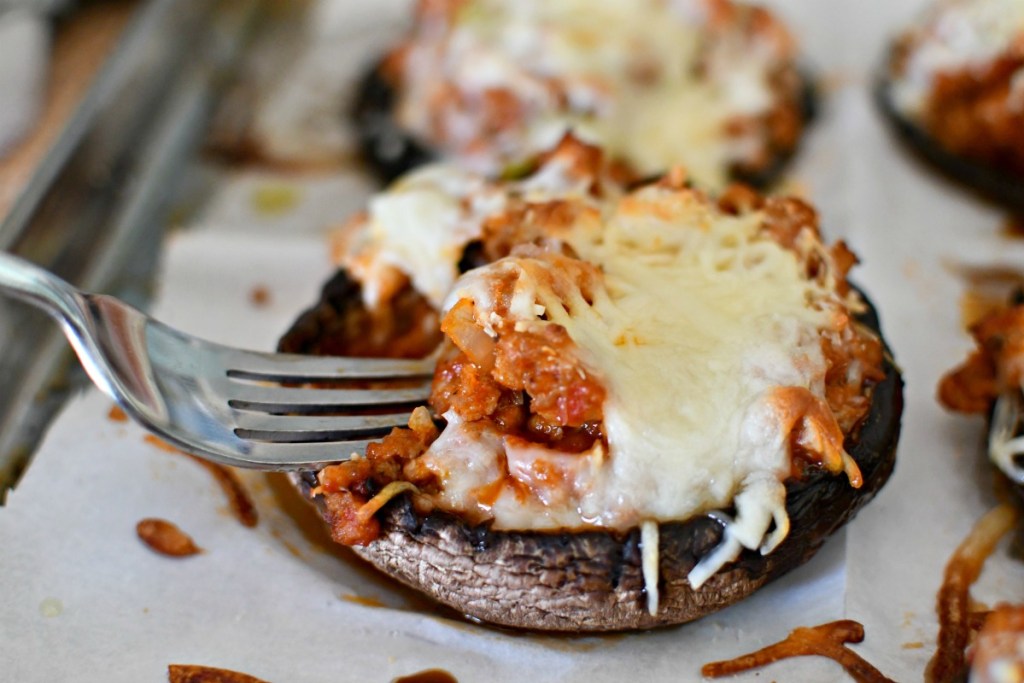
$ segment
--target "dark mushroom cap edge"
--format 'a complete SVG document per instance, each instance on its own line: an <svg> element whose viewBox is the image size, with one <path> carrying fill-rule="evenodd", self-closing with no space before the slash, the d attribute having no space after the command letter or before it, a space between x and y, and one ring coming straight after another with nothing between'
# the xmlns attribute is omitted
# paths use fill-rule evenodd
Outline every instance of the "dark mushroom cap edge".
<svg viewBox="0 0 1024 683"><path fill-rule="evenodd" d="M923 129L900 114L891 98L892 76L890 65L892 61L890 49L876 75L873 88L874 99L878 109L896 137L916 156L943 175L986 199L1018 213L1024 212L1024 179L1006 171L991 167L953 153L942 146Z"/></svg>

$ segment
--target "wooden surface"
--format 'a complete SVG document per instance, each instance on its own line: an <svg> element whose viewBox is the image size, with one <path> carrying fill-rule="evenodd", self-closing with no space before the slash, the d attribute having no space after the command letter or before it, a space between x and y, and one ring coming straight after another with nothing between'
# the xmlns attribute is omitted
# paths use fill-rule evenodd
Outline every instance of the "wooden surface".
<svg viewBox="0 0 1024 683"><path fill-rule="evenodd" d="M0 220L6 214L31 177L34 169L48 151L87 90L138 4L135 0L103 0L89 3L58 24L54 37L46 96L37 126L30 134L14 146L10 153L0 158Z"/></svg>

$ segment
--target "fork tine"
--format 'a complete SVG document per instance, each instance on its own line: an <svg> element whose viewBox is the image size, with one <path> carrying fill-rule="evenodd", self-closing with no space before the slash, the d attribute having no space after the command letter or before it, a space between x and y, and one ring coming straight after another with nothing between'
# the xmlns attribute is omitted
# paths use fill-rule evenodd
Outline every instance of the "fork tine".
<svg viewBox="0 0 1024 683"><path fill-rule="evenodd" d="M238 465L246 461L249 466L259 469L318 469L329 464L350 460L355 454L362 455L373 440L355 440L351 441L308 443L289 442L277 443L248 441L248 454L239 457Z"/></svg>
<svg viewBox="0 0 1024 683"><path fill-rule="evenodd" d="M331 389L297 388L229 382L226 390L231 408L259 410L270 412L314 412L326 412L335 408L347 408L413 404L425 402L430 392L430 381L424 381L413 387L394 389Z"/></svg>
<svg viewBox="0 0 1024 683"><path fill-rule="evenodd" d="M407 426L411 413L406 412L378 415L340 416L305 415L272 415L264 413L239 412L235 414L236 431L272 433L280 432L301 433L314 433L320 435L337 435L334 440L372 433L386 432L395 426ZM240 434L244 438L251 438Z"/></svg>
<svg viewBox="0 0 1024 683"><path fill-rule="evenodd" d="M265 354L252 352L240 357L237 363L240 367L228 369L228 377L261 381L290 382L298 383L318 380L416 378L432 376L436 362L432 359L397 359L379 358L319 357L290 354ZM234 354L230 360L236 361Z"/></svg>

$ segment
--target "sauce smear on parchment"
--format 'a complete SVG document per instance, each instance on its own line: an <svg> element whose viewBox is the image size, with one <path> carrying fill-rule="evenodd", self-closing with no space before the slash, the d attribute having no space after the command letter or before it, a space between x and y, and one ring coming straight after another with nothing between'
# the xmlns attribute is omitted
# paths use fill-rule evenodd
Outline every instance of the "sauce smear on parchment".
<svg viewBox="0 0 1024 683"><path fill-rule="evenodd" d="M858 643L864 640L864 630L861 624L852 620L840 620L812 627L803 627L793 630L785 640L731 660L714 662L704 665L701 672L703 676L713 678L728 676L764 666L786 658L805 656L822 656L831 658L842 666L857 683L895 683L845 645L848 643Z"/></svg>

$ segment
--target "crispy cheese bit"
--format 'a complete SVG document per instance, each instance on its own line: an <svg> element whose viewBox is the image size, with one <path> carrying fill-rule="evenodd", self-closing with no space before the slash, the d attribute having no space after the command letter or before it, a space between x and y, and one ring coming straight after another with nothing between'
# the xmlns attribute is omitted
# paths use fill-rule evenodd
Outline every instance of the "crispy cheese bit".
<svg viewBox="0 0 1024 683"><path fill-rule="evenodd" d="M926 680L930 682L952 681L963 672L965 665L965 649L968 644L970 632L970 588L980 574L985 561L992 553L1000 539L1016 526L1020 514L1012 505L1003 504L988 512L975 526L956 550L947 564L942 585L937 598L937 609L939 628L936 651L926 668Z"/></svg>
<svg viewBox="0 0 1024 683"><path fill-rule="evenodd" d="M203 551L195 544L191 537L174 524L166 520L154 518L146 518L137 523L136 530L138 537L150 548L156 552L171 557L182 557L194 555Z"/></svg>
<svg viewBox="0 0 1024 683"><path fill-rule="evenodd" d="M366 523L371 518L385 505L393 498L407 491L418 492L417 487L412 483L405 481L393 481L388 484L376 495L358 509L357 516L362 523Z"/></svg>
<svg viewBox="0 0 1024 683"><path fill-rule="evenodd" d="M188 665L170 664L168 668L168 677L169 683L268 683L261 679L235 671L199 665Z"/></svg>
<svg viewBox="0 0 1024 683"><path fill-rule="evenodd" d="M657 614L659 603L659 527L656 521L647 520L642 523L640 528L641 532L642 571L647 599L647 611L652 617Z"/></svg>
<svg viewBox="0 0 1024 683"><path fill-rule="evenodd" d="M857 654L845 646L846 643L861 643L864 638L863 625L851 620L840 620L813 627L804 627L793 630L785 640L749 654L730 660L714 662L704 665L701 671L703 676L711 678L725 677L765 666L786 658L805 656L824 656L832 659L841 665L857 683L895 683Z"/></svg>
<svg viewBox="0 0 1024 683"><path fill-rule="evenodd" d="M832 411L824 400L815 396L805 387L790 386L777 389L774 393L774 404L784 433L788 433L802 455L832 474L845 472L852 487L859 488L863 482L862 475L856 463L844 448L844 435Z"/></svg>

